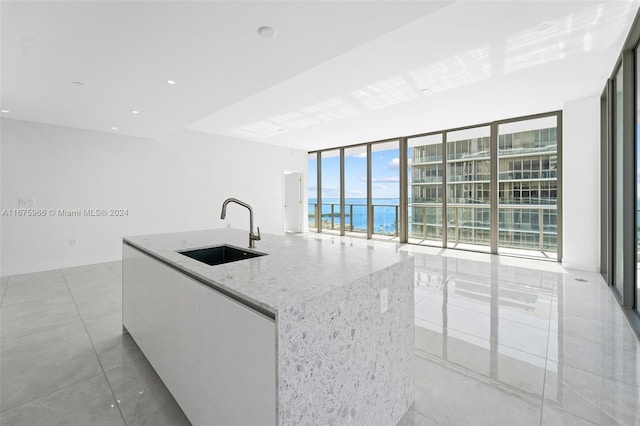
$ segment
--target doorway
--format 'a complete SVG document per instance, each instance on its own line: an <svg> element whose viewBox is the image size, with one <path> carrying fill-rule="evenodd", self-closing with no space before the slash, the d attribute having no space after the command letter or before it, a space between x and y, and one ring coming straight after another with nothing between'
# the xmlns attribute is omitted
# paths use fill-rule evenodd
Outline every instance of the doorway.
<svg viewBox="0 0 640 426"><path fill-rule="evenodd" d="M302 199L303 195L302 190L302 172L296 171L284 171L284 197L283 218L284 232L298 233L302 232Z"/></svg>

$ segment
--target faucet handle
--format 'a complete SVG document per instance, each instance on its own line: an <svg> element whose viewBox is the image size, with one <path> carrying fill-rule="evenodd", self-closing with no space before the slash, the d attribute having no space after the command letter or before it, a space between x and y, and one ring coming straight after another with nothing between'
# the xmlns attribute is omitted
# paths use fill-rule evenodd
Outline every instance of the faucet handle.
<svg viewBox="0 0 640 426"><path fill-rule="evenodd" d="M254 234L252 238L253 240L257 241L261 240L260 229L261 228L257 227L257 236Z"/></svg>

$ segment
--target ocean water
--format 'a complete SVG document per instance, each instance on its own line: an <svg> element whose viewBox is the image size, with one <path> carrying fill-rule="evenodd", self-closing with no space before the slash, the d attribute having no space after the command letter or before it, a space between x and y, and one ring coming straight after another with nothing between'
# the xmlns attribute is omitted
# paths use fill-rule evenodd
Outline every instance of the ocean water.
<svg viewBox="0 0 640 426"><path fill-rule="evenodd" d="M373 209L374 233L395 234L398 218L395 214L398 212L399 198L376 198L372 199ZM367 228L366 203L366 198L345 198L345 225L347 230L351 230L350 226L352 223L354 231L366 232ZM322 219L326 226L330 226L332 219L332 204L333 206L333 224L338 229L340 221L340 198L330 198L322 200ZM314 225L314 206L317 200L313 198L309 198L309 224Z"/></svg>

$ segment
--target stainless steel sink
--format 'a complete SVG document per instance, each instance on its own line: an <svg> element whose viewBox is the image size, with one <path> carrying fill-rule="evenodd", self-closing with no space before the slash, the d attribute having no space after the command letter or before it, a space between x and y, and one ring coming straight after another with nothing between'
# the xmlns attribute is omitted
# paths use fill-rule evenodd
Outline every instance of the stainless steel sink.
<svg viewBox="0 0 640 426"><path fill-rule="evenodd" d="M266 254L229 245L224 244L215 246L192 250L183 251L177 252L183 255L212 266L232 262L243 260L266 255Z"/></svg>

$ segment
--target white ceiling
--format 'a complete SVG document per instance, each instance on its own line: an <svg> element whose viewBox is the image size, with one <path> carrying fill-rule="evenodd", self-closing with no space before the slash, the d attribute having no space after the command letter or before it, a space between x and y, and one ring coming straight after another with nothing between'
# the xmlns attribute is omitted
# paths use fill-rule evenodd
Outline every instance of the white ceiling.
<svg viewBox="0 0 640 426"><path fill-rule="evenodd" d="M419 1L308 1L283 2L159 1L57 2L1 1L1 107L12 111L3 117L112 132L157 139L182 127L309 150L399 136L559 109L566 101L599 94L611 72L639 3L635 1L469 1L447 2ZM266 25L276 28L277 36L271 40L257 36L257 28ZM176 85L165 84L166 79L176 80Z"/></svg>

